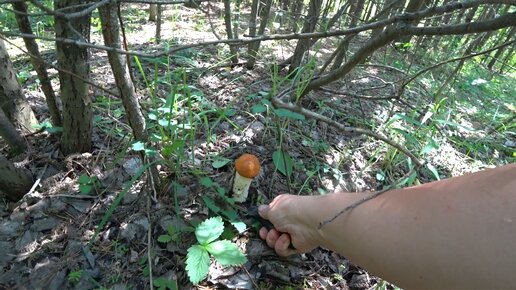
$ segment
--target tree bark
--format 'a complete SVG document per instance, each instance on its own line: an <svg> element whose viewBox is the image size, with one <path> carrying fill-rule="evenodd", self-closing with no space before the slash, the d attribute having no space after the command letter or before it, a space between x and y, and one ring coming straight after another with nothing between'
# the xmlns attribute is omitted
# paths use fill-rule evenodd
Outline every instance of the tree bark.
<svg viewBox="0 0 516 290"><path fill-rule="evenodd" d="M149 7L149 21L153 21L152 22L156 21L157 13L157 4L150 4Z"/></svg>
<svg viewBox="0 0 516 290"><path fill-rule="evenodd" d="M157 5L156 25L155 38L157 44L158 42L158 45L161 41L161 32L162 16L162 12L163 6L161 5Z"/></svg>
<svg viewBox="0 0 516 290"><path fill-rule="evenodd" d="M61 98L63 106L63 132L61 142L61 150L65 155L78 152L87 152L91 150L92 124L92 106L91 99L88 93L89 87L82 79L89 80L88 52L86 48L78 46L74 44L67 44L60 42L56 43L57 62L60 69L59 73ZM88 38L89 34L90 20L90 14L86 16L74 19L67 23L68 20L55 16L55 25L56 37L61 38L68 38L75 39ZM87 3L85 0L55 0L54 4L55 10L77 6ZM77 78L65 71L70 72L82 78ZM76 13L79 9L68 9ZM69 24L76 32L71 30L68 26Z"/></svg>
<svg viewBox="0 0 516 290"><path fill-rule="evenodd" d="M136 139L142 141L147 141L147 135L145 131L146 125L144 117L141 111L141 108L135 93L134 85L130 77L125 57L115 52L109 51L108 56L109 62L111 66L117 87L119 91L125 109L127 114L127 118L132 129ZM102 31L105 44L107 46L118 48L122 48L120 37L120 28L117 19L117 8L115 3L111 2L111 3L98 9L102 25Z"/></svg>
<svg viewBox="0 0 516 290"><path fill-rule="evenodd" d="M6 197L13 201L18 201L29 191L32 186L33 179L31 174L29 171L22 168L18 168L4 156L0 155L0 187L3 192L7 195Z"/></svg>
<svg viewBox="0 0 516 290"><path fill-rule="evenodd" d="M0 107L4 112L8 118L14 125L22 130L22 132L29 133L34 131L34 126L38 124L38 122L32 109L27 101L24 97L10 58L7 52L7 49L3 39L0 39Z"/></svg>
<svg viewBox="0 0 516 290"><path fill-rule="evenodd" d="M51 120L54 126L61 126L61 115L57 105L56 97L44 62L40 54L38 46L35 39L25 37L24 40L27 51L31 54L30 58L33 66L38 76L41 86L41 88L45 96ZM29 19L27 15L15 13L15 16L20 32L28 34L33 34L33 33ZM26 2L13 2L13 8L22 13L28 13Z"/></svg>
<svg viewBox="0 0 516 290"><path fill-rule="evenodd" d="M405 10L406 13L409 13L417 11L421 9L425 3L426 2L428 2L428 0L424 1L416 0L410 0ZM411 41L412 37L411 35L407 35L400 38L399 41L403 43L407 43ZM414 22L408 22L407 25L413 25L416 23Z"/></svg>
<svg viewBox="0 0 516 290"><path fill-rule="evenodd" d="M406 0L386 0L380 12L375 17L377 21L387 19L390 15L394 14L404 5L405 1ZM378 29L373 29L371 33L371 38L375 38L385 29L381 28L376 28Z"/></svg>
<svg viewBox="0 0 516 290"><path fill-rule="evenodd" d="M12 150L14 154L18 154L23 152L27 149L27 145L25 141L15 127L10 121L7 117L2 109L0 109L0 136L2 137Z"/></svg>
<svg viewBox="0 0 516 290"><path fill-rule="evenodd" d="M257 24L258 5L259 1L257 0L252 0L251 5L251 10L249 20L249 36L252 37L256 36ZM248 56L252 55L252 47L253 43L248 44ZM250 62L248 61L246 65L247 69L252 69L254 65L250 66Z"/></svg>

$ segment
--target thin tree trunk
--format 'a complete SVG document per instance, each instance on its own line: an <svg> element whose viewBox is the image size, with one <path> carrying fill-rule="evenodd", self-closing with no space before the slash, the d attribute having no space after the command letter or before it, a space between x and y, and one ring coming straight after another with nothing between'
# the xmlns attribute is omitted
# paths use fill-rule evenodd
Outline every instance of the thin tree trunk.
<svg viewBox="0 0 516 290"><path fill-rule="evenodd" d="M345 37L339 45L337 53L335 57L334 63L331 69L334 70L341 66L344 59L346 57L350 41L356 36L356 34L352 34ZM364 0L359 0L352 14L352 18L349 27L351 28L355 27L360 19L361 14L364 6Z"/></svg>
<svg viewBox="0 0 516 290"><path fill-rule="evenodd" d="M319 17L322 3L322 0L310 0L308 14L303 27L302 33L309 33L314 32L317 24L317 21ZM289 74L291 73L299 67L307 50L310 48L312 40L309 38L305 38L303 39L299 39L294 52L292 58L291 64L289 70Z"/></svg>
<svg viewBox="0 0 516 290"><path fill-rule="evenodd" d="M410 0L405 10L406 13L409 13L418 11L422 8L426 1L414 0ZM403 37L398 40L403 43L407 43L411 41L412 37L411 35L407 35ZM412 25L417 24L414 22L408 22L407 25Z"/></svg>
<svg viewBox="0 0 516 290"><path fill-rule="evenodd" d="M60 42L56 43L57 62L59 67L64 71L59 71L61 97L63 106L63 132L61 141L61 150L66 155L78 152L87 152L91 150L92 124L92 104L91 99L88 93L89 87L82 79L89 79L88 52L86 48L80 47L73 44L67 44ZM81 37L70 30L67 25L67 21L59 17L55 17L55 25L56 37L63 38L79 39ZM69 24L84 38L89 38L90 15L74 19ZM85 0L55 0L54 4L56 10L81 5L87 3ZM81 77L81 79L77 78L65 72L65 70ZM75 13L78 9L73 9Z"/></svg>
<svg viewBox="0 0 516 290"><path fill-rule="evenodd" d="M38 76L41 86L41 88L45 96L51 120L54 126L61 126L61 117L59 109L58 109L56 97L53 89L51 83L44 61L43 61L39 51L38 45L34 38L23 38L28 52L31 54L31 62ZM33 34L29 18L23 14L16 13L15 15L20 32L27 34ZM13 8L18 11L24 13L28 12L26 3L21 1L13 3Z"/></svg>
<svg viewBox="0 0 516 290"><path fill-rule="evenodd" d="M399 8L402 7L405 2L405 0L386 0L380 12L375 17L377 21L383 20L388 18L392 11L398 11ZM382 28L376 28L378 29L373 29L371 33L371 38L373 38L379 35L384 29Z"/></svg>
<svg viewBox="0 0 516 290"><path fill-rule="evenodd" d="M34 131L34 126L38 124L38 122L32 109L22 93L21 87L18 81L4 42L3 39L0 39L0 107L15 126L20 128L24 132L29 133Z"/></svg>
<svg viewBox="0 0 516 290"><path fill-rule="evenodd" d="M232 20L233 27L232 34L233 32L233 37L234 39L238 39L239 37L240 19L241 8L240 10L241 1L240 0L236 0L235 3L235 9L233 14L235 15L233 21Z"/></svg>
<svg viewBox="0 0 516 290"><path fill-rule="evenodd" d="M499 72L502 73L504 72L505 67L509 67L510 69L509 63L513 56L513 53L515 49L515 46L511 46L510 49L511 50L508 50L500 67Z"/></svg>
<svg viewBox="0 0 516 290"><path fill-rule="evenodd" d="M272 4L272 0L266 0L266 3L262 12L262 14L260 22L260 26L258 30L258 36L263 35L265 31L269 17L270 12ZM259 41L255 41L257 42L253 42L249 43L248 54L248 59L246 67L249 69L253 68L256 62L256 56L259 49L261 42Z"/></svg>
<svg viewBox="0 0 516 290"><path fill-rule="evenodd" d="M10 121L7 117L2 109L0 109L0 136L2 137L12 150L14 154L18 154L25 151L27 149L27 145L25 141L15 127Z"/></svg>
<svg viewBox="0 0 516 290"><path fill-rule="evenodd" d="M326 31L333 27L344 13L347 8L347 3L344 3L339 9L326 24L324 27L320 27L319 31L322 32ZM284 67L291 63L292 57L292 56L291 56L280 64L279 66L283 68ZM310 48L311 47L321 39L322 38L313 38L310 44ZM330 57L330 63L332 58L333 59L334 56ZM324 69L321 69L321 71L325 71L325 67Z"/></svg>
<svg viewBox="0 0 516 290"><path fill-rule="evenodd" d="M438 103L440 100L440 96L442 93L445 87L453 81L462 68L466 60L467 59L461 59L457 64L454 70L448 76L445 81L441 83L440 87L434 95L434 103ZM470 54L473 50L482 40L485 34L481 34L470 43L463 53L463 56Z"/></svg>
<svg viewBox="0 0 516 290"><path fill-rule="evenodd" d="M303 0L295 0L293 3L292 12L293 16L292 27L292 32L296 33L297 31L298 33L298 26L300 17L303 10Z"/></svg>
<svg viewBox="0 0 516 290"><path fill-rule="evenodd" d="M508 46L503 46L505 47L502 47L497 50L496 51L494 55L491 59L487 66L491 71L496 62L500 57L504 51L507 47ZM505 42L510 40L515 34L516 33L516 29L515 27L511 27L506 37Z"/></svg>
<svg viewBox="0 0 516 290"><path fill-rule="evenodd" d="M157 4L150 4L149 7L149 21L155 22L157 17Z"/></svg>
<svg viewBox="0 0 516 290"><path fill-rule="evenodd" d="M112 51L108 51L108 59L111 66L117 87L121 97L124 108L126 112L129 124L132 129L135 139L144 142L148 142L148 135L146 131L146 122L136 95L134 86L130 76L125 56ZM106 46L113 47L121 49L122 47L120 36L120 26L118 20L118 13L116 4L112 2L109 4L99 8L99 14L102 24L102 30L104 41ZM160 185L159 173L156 166L150 166L150 173L156 186ZM159 22L161 18L158 13L157 21ZM158 5L158 11L161 10L162 5Z"/></svg>
<svg viewBox="0 0 516 290"><path fill-rule="evenodd" d="M125 110L127 114L127 118L132 129L136 139L142 141L147 141L147 135L145 129L146 126L144 117L141 111L140 105L136 96L134 86L130 77L125 57L124 56L112 51L108 51L108 57L115 79L116 84L120 94ZM102 30L104 41L106 46L122 49L120 37L120 28L117 19L117 11L116 4L112 2L109 4L98 9L102 25Z"/></svg>
<svg viewBox="0 0 516 290"><path fill-rule="evenodd" d="M0 154L0 187L3 192L8 195L6 197L13 201L18 201L29 191L32 186L33 178L29 171L22 168L18 168L10 161L6 158Z"/></svg>
<svg viewBox="0 0 516 290"><path fill-rule="evenodd" d="M257 25L257 21L258 7L259 0L252 0L251 5L251 11L249 19L249 36L252 37L256 36ZM253 43L249 43L248 46L248 56L252 55L252 51ZM249 58L246 66L248 69L252 69L254 65L250 66Z"/></svg>
<svg viewBox="0 0 516 290"><path fill-rule="evenodd" d="M229 39L233 39L232 25L231 20L231 0L224 0L224 18L227 37ZM230 45L229 48L230 48L231 60L233 64L239 63L238 62L238 55L237 47L233 45Z"/></svg>
<svg viewBox="0 0 516 290"><path fill-rule="evenodd" d="M162 16L162 12L163 6L161 5L157 5L156 25L156 30L155 35L156 43L158 43L158 45L161 41L161 32Z"/></svg>

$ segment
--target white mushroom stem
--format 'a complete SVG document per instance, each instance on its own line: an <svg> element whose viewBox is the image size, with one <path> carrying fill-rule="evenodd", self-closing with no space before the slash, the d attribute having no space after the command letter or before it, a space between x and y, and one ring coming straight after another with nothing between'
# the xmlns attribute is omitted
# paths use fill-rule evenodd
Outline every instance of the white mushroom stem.
<svg viewBox="0 0 516 290"><path fill-rule="evenodd" d="M236 172L233 184L233 197L236 203L237 202L243 202L247 199L250 186L251 183L253 179L241 176L238 172Z"/></svg>

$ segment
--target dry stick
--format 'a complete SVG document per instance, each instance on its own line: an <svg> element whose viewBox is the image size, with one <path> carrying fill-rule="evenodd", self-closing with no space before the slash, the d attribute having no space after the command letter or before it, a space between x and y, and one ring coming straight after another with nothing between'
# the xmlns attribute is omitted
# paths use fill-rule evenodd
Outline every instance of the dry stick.
<svg viewBox="0 0 516 290"><path fill-rule="evenodd" d="M14 47L15 47L30 57L36 58L37 59L41 61L47 66L56 69L57 71L65 73L70 75L86 83L107 93L118 98L120 98L121 97L117 94L101 86L83 78L80 76L74 73L67 70L62 69L52 64L47 62L43 59L36 56L24 50L24 49L10 41L6 38L1 35L1 32L0 34L0 38L2 39Z"/></svg>
<svg viewBox="0 0 516 290"><path fill-rule="evenodd" d="M415 173L420 166L416 166L396 182L386 188L379 191L375 192L371 195L360 200L346 207L340 211L332 217L328 219L324 220L319 223L318 229L320 229L326 225L327 224L333 221L343 214L347 211L351 210L368 201L373 199L390 190L396 187L403 181L410 176Z"/></svg>
<svg viewBox="0 0 516 290"><path fill-rule="evenodd" d="M121 7L120 3L117 3L118 18L120 26L123 44L125 50L127 51L128 49L128 43L126 35L125 27L121 11ZM133 76L132 69L132 61L130 56L126 54L127 67L130 78L133 83L135 83L134 74Z"/></svg>
<svg viewBox="0 0 516 290"><path fill-rule="evenodd" d="M31 188L27 193L26 195L28 195L32 194L40 183L42 179L43 176L47 170L49 163L50 162L47 162L44 167L43 169L38 176L38 177ZM49 154L49 158L51 159L56 157L57 149L55 149Z"/></svg>
<svg viewBox="0 0 516 290"><path fill-rule="evenodd" d="M147 218L149 223L149 227L147 233L147 241L148 243L147 256L149 271L149 285L151 290L154 289L153 286L153 271L152 262L153 262L151 253L152 245L152 234L151 232L152 228L152 224L150 216L151 204L150 197L148 194L147 199L147 208L146 206L147 212Z"/></svg>
<svg viewBox="0 0 516 290"><path fill-rule="evenodd" d="M221 38L216 31L215 27L214 26L213 21L211 17L210 10L211 5L209 2L209 0L207 0L208 2L207 6L207 10L205 10L199 7L198 9L204 13L208 19L209 24L213 34L217 40L221 40Z"/></svg>
<svg viewBox="0 0 516 290"><path fill-rule="evenodd" d="M321 91L330 93L338 95L347 96L360 99L367 100L386 100L395 99L399 97L398 95L384 96L375 97L371 96L364 95L347 92L341 92L329 89L323 88L319 88Z"/></svg>
<svg viewBox="0 0 516 290"><path fill-rule="evenodd" d="M422 166L423 164L417 157L405 148L399 144L392 140L386 137L369 130L355 127L348 127L341 124L335 121L330 118L312 111L306 109L300 106L290 103L286 103L282 101L277 97L273 97L271 100L273 104L277 107L286 109L303 115L306 117L318 120L328 124L342 131L352 133L357 133L366 135L382 141L386 143L399 150L405 154L418 166Z"/></svg>

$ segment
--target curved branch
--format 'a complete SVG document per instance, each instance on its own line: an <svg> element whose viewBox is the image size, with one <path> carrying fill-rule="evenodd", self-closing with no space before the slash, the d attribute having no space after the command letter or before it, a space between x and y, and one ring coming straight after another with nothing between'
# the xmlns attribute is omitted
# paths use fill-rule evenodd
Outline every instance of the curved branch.
<svg viewBox="0 0 516 290"><path fill-rule="evenodd" d="M275 107L282 108L304 115L306 117L318 120L328 124L343 132L363 134L382 141L386 143L399 150L408 156L417 167L422 166L423 163L412 153L404 147L392 140L382 135L376 133L370 130L354 127L348 127L341 124L335 121L330 118L312 111L306 109L300 106L290 103L286 103L282 101L277 97L273 97L271 100Z"/></svg>
<svg viewBox="0 0 516 290"><path fill-rule="evenodd" d="M313 90L343 77L357 65L379 48L402 36L409 35L444 35L465 34L491 31L510 26L516 26L516 12L512 12L489 20L453 25L449 25L430 28L409 26L404 27L387 29L377 37L370 40L351 57L349 61L337 69L310 82L303 92L304 95Z"/></svg>

